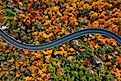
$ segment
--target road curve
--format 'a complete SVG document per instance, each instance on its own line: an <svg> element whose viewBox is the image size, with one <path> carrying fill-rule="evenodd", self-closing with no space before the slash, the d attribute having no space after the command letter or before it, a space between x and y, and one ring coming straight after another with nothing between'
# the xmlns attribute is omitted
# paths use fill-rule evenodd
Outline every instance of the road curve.
<svg viewBox="0 0 121 81"><path fill-rule="evenodd" d="M64 36L61 38L57 40L55 40L51 42L38 45L26 44L18 41L13 38L4 31L1 29L0 30L0 35L4 40L10 44L11 44L16 47L22 49L30 50L35 51L47 49L54 47L63 43L79 37L82 36L89 34L101 34L107 37L110 37L116 40L117 43L121 45L121 37L110 31L104 29L98 28L88 28L86 29L82 29L68 35Z"/></svg>

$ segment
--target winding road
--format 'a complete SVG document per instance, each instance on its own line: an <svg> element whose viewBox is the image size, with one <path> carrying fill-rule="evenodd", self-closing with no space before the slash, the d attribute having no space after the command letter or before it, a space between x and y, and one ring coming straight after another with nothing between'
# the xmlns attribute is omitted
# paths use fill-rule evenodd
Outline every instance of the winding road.
<svg viewBox="0 0 121 81"><path fill-rule="evenodd" d="M5 30L0 29L0 35L4 40L10 44L11 44L16 47L22 49L30 50L35 51L47 49L51 48L66 42L79 37L82 36L89 34L101 34L107 37L110 37L116 40L117 43L121 45L121 37L114 33L110 31L104 29L98 28L88 28L86 29L82 29L68 35L64 36L61 38L57 40L55 40L51 42L46 43L38 45L26 44L18 41L13 38L4 31Z"/></svg>

